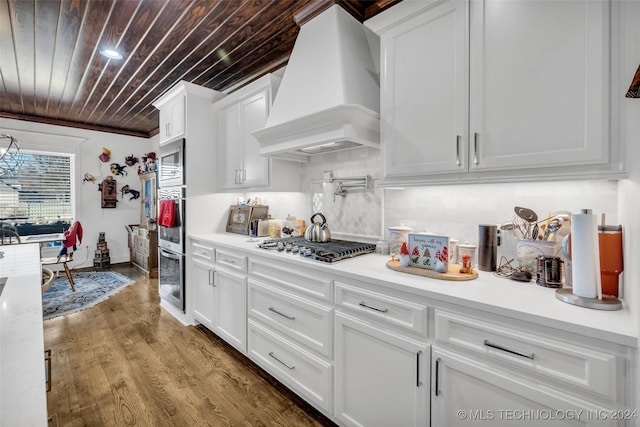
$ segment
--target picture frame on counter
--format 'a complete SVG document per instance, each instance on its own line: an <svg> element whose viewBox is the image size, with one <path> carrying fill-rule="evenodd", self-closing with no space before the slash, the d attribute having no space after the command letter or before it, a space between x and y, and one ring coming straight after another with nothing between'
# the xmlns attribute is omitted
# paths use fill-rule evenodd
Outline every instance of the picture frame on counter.
<svg viewBox="0 0 640 427"><path fill-rule="evenodd" d="M423 233L410 233L408 239L410 260L409 265L415 267L428 269L443 273L448 271L450 241L448 236Z"/></svg>

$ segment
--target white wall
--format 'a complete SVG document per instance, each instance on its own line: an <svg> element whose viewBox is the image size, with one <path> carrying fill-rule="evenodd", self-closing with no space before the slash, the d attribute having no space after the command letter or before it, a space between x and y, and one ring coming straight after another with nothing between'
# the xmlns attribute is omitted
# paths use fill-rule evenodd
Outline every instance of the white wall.
<svg viewBox="0 0 640 427"><path fill-rule="evenodd" d="M129 195L120 196L120 188L127 184L133 189L140 191L141 187L135 167L126 167L127 176L114 176L117 182L118 196L117 209L102 209L97 185L82 181L85 171L95 176L98 183L112 174L109 167L111 162L123 165L125 157L132 154L140 158L143 154L157 150L157 138L149 139L57 126L0 118L0 131L15 135L23 148L75 154L76 164L74 181L77 197L74 218L81 222L84 232L84 239L74 258L73 267L92 267L96 240L99 232L105 232L112 263L129 262L129 254L125 224L138 224L140 220L141 199L129 200ZM97 158L102 151L102 147L107 147L111 152L111 160L107 163L102 162Z"/></svg>
<svg viewBox="0 0 640 427"><path fill-rule="evenodd" d="M637 264L640 259L640 99L621 98L620 115L624 125L621 136L627 143L627 158L629 162L629 178L620 181L618 202L620 215L620 221L624 226L624 270L627 306L633 311L636 320L637 328L640 332L640 269ZM626 92L637 68L640 64L640 27L637 19L640 15L640 2L628 0L623 2L622 16L623 20L623 27L626 31L621 43L621 62L620 79L617 90L621 93ZM635 367L636 389L640 384L640 354L636 350ZM640 390L636 390L635 405L630 406L635 409L640 408Z"/></svg>

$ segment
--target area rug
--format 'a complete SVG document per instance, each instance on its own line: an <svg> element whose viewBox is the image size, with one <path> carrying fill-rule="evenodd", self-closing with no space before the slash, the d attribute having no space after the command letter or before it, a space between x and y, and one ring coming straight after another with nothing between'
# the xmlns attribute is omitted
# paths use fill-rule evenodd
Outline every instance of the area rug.
<svg viewBox="0 0 640 427"><path fill-rule="evenodd" d="M43 319L46 320L76 312L91 307L100 302L103 301L123 288L135 282L135 281L119 273L108 271L106 272L72 272L75 285L76 292L72 292L68 279L63 273L55 280L50 289L43 293Z"/></svg>

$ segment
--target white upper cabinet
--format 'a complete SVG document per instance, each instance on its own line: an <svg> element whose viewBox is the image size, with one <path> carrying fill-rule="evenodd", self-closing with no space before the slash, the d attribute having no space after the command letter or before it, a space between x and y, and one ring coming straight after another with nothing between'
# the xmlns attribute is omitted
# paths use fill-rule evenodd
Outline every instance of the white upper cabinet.
<svg viewBox="0 0 640 427"><path fill-rule="evenodd" d="M159 130L160 138L160 146L164 143L183 136L185 132L185 117L186 113L185 104L185 92L181 92L172 98L164 105L160 109L160 116L159 120L160 124Z"/></svg>
<svg viewBox="0 0 640 427"><path fill-rule="evenodd" d="M608 59L609 2L592 0L570 1L492 1L470 2L471 31L470 46L470 96L471 170L498 170L542 167L604 164L608 163Z"/></svg>
<svg viewBox="0 0 640 427"><path fill-rule="evenodd" d="M250 132L264 127L269 111L271 95L271 87L263 87L256 93L220 110L221 135L220 142L220 181L223 188L257 187L269 185L269 158L259 156L259 146L256 139L252 136Z"/></svg>
<svg viewBox="0 0 640 427"><path fill-rule="evenodd" d="M429 2L406 0L364 23L380 36L381 62L381 133L385 185L451 182L504 181L544 178L608 178L623 177L625 172L619 157L619 144L610 128L609 115L611 104L609 89L611 4L604 0L514 1L494 0Z"/></svg>
<svg viewBox="0 0 640 427"><path fill-rule="evenodd" d="M218 113L219 127L219 180L221 189L228 190L254 188L298 191L296 188L290 188L292 179L278 180L279 174L299 170L299 165L289 164L259 155L260 148L258 140L251 134L255 131L264 128L271 106L273 97L280 79L272 74L263 77L233 93L226 98L214 105ZM282 187L282 181L290 183Z"/></svg>
<svg viewBox="0 0 640 427"><path fill-rule="evenodd" d="M467 30L466 7L463 2L448 2L422 12L385 33L381 41L384 68L381 84L381 132L383 140L384 177L398 177L461 171L466 171L466 146L462 139L465 135L468 120L467 59L465 51Z"/></svg>

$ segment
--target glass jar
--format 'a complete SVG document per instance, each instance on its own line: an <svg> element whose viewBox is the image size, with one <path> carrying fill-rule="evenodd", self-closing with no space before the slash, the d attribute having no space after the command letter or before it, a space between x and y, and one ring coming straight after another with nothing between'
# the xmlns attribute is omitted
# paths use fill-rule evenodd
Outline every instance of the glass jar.
<svg viewBox="0 0 640 427"><path fill-rule="evenodd" d="M408 235L413 229L404 225L405 224L401 224L397 226L388 227L390 235L389 240L389 251L391 255L392 259L396 260L399 253L403 243L408 243Z"/></svg>
<svg viewBox="0 0 640 427"><path fill-rule="evenodd" d="M466 259L468 266L471 270L476 267L476 253L477 245L471 244L467 242L463 244L458 244L458 253L461 265L463 264Z"/></svg>

